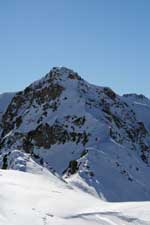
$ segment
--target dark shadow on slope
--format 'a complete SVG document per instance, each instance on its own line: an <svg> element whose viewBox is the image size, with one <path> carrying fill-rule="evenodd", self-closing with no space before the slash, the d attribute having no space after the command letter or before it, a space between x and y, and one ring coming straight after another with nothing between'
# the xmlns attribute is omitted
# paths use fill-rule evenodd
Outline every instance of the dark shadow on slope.
<svg viewBox="0 0 150 225"><path fill-rule="evenodd" d="M87 219L87 217L95 216L99 216L101 220L103 218L103 216L111 217L115 217L125 222L133 224L134 223L145 225L149 225L150 224L150 220L149 222L144 220L141 220L135 217L131 217L126 215L121 214L123 213L117 212L108 211L106 212L95 212L83 213L70 216L64 218L67 219L76 219L78 218ZM102 218L101 217L102 215Z"/></svg>

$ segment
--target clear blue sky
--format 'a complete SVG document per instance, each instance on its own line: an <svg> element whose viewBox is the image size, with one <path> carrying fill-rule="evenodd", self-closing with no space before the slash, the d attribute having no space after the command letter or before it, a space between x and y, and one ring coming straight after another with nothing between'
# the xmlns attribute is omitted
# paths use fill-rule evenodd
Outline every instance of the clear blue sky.
<svg viewBox="0 0 150 225"><path fill-rule="evenodd" d="M111 87L120 94L130 92L143 93L150 97L150 0L42 0L4 0L0 2L0 92L20 90L49 71L51 67L61 65L69 67L79 72L82 77L87 80L98 85L103 85Z"/></svg>

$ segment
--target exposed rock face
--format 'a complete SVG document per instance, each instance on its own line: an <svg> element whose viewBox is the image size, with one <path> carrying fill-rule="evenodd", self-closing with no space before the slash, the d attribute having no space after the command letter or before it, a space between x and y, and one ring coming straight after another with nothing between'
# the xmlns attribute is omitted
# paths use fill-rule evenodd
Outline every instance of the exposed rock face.
<svg viewBox="0 0 150 225"><path fill-rule="evenodd" d="M150 163L150 121L149 117L150 113L150 100L141 95L129 95L119 96L109 88L103 87L98 87L90 84L83 80L78 74L73 71L63 67L59 68L55 67L42 79L33 83L23 91L16 93L7 108L2 114L1 121L0 149L2 161L1 168L6 168L9 161L9 157L16 148L19 151L28 153L38 163L45 166L51 170L55 171L61 175L66 171L67 177L77 173L89 184L93 186L98 193L103 193L106 199L113 201L128 200L150 199L150 188L148 188L150 177L149 167ZM129 186L129 191L128 195L117 195L118 191L122 192L122 186ZM109 189L113 188L107 192L105 189L110 181ZM140 112L144 110L146 117ZM141 176L142 172L146 176ZM136 193L133 197L132 192ZM114 178L110 179L111 175Z"/></svg>
<svg viewBox="0 0 150 225"><path fill-rule="evenodd" d="M44 147L45 149L49 149L52 145L59 144L64 144L67 142L75 142L77 145L80 141L84 146L88 141L88 134L85 132L81 133L73 132L68 132L67 129L64 129L63 125L59 124L60 123L56 123L52 125L54 126L50 126L47 124L42 124L37 127L36 130L30 131L27 135L26 139L24 140L23 149L26 151L28 151L30 145L34 150L34 146L40 147ZM29 144L29 145L27 144L27 147L25 143L30 143Z"/></svg>

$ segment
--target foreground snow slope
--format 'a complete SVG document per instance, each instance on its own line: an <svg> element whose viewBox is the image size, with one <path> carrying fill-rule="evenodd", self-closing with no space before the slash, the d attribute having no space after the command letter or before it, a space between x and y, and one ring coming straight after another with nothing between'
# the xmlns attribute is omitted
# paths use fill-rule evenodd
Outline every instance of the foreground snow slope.
<svg viewBox="0 0 150 225"><path fill-rule="evenodd" d="M94 196L74 187L74 188L68 185L50 173L34 174L10 170L0 170L0 225L28 225L26 224L38 225L95 225L99 224L104 225L124 225L128 224L143 225L150 225L150 202L130 203L107 203Z"/></svg>

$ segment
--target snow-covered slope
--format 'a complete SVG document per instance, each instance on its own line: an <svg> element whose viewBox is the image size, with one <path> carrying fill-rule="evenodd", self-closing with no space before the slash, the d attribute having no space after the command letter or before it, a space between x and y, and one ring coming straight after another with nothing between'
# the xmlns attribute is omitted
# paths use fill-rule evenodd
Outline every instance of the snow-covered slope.
<svg viewBox="0 0 150 225"><path fill-rule="evenodd" d="M138 120L143 122L145 126L149 131L150 129L150 99L147 98L143 95L131 94L127 94L123 96L124 99L130 106L134 111L136 114Z"/></svg>
<svg viewBox="0 0 150 225"><path fill-rule="evenodd" d="M4 113L8 106L13 97L14 97L15 93L2 93L4 94L0 94L0 114Z"/></svg>
<svg viewBox="0 0 150 225"><path fill-rule="evenodd" d="M15 94L16 93L2 93L4 94L0 94L0 121L1 123L2 116L6 110L11 101Z"/></svg>
<svg viewBox="0 0 150 225"><path fill-rule="evenodd" d="M26 167L23 162L26 162L26 157L22 156L18 160L18 155L27 153L31 156L33 161L64 178L68 182L83 189L90 185L101 198L110 201L139 201L150 200L150 148L149 111L150 100L143 97L143 100L137 100L137 96L120 96L113 92L110 88L104 87L100 87L90 84L81 78L78 74L71 70L63 67L58 68L54 67L46 76L32 84L23 91L16 93L3 115L1 124L2 128L2 133L0 139L0 166L4 169L20 169L24 171ZM80 178L84 185L81 185Z"/></svg>
<svg viewBox="0 0 150 225"><path fill-rule="evenodd" d="M77 225L75 224L84 225L131 225L150 225L150 203L146 203L142 202L138 203L107 203L100 200L100 199L77 188L70 186L49 173L37 174L26 173L10 170L0 170L0 225L25 225L29 224L36 225Z"/></svg>
<svg viewBox="0 0 150 225"><path fill-rule="evenodd" d="M4 113L4 112L7 108L9 104L13 97L14 97L15 93L2 93L4 94L0 94L0 112L3 113Z"/></svg>

